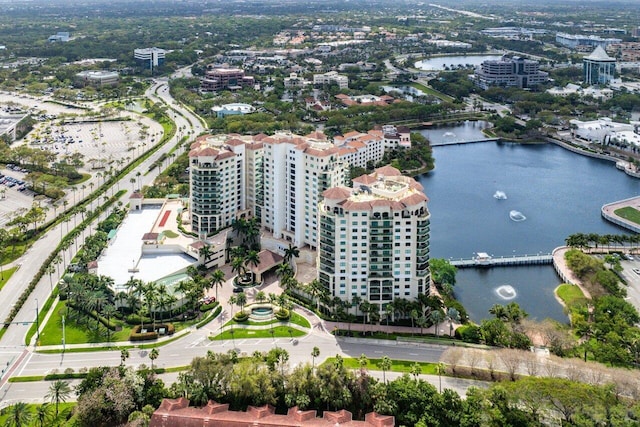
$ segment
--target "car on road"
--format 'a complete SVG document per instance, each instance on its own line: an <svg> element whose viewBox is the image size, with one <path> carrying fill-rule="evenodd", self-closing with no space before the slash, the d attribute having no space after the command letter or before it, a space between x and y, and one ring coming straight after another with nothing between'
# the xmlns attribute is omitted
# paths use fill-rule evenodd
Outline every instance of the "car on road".
<svg viewBox="0 0 640 427"><path fill-rule="evenodd" d="M238 287L234 287L233 289L233 293L242 293L244 290L243 289Z"/></svg>
<svg viewBox="0 0 640 427"><path fill-rule="evenodd" d="M633 256L629 255L628 254L627 259L630 261L634 261L635 259Z"/></svg>
<svg viewBox="0 0 640 427"><path fill-rule="evenodd" d="M635 273L639 275L640 275L640 270L639 268L635 268L633 269L634 273Z"/></svg>

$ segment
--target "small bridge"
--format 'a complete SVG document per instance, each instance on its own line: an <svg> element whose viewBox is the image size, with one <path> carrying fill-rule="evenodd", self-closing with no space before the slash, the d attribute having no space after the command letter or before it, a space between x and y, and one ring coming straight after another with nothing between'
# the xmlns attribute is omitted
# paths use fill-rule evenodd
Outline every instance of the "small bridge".
<svg viewBox="0 0 640 427"><path fill-rule="evenodd" d="M475 140L455 140L449 141L431 142L431 147L442 146L457 145L477 143L486 142L496 142L501 141L501 138L497 137L493 138L486 138Z"/></svg>
<svg viewBox="0 0 640 427"><path fill-rule="evenodd" d="M552 254L541 254L537 255L525 255L507 256L485 259L480 260L476 258L467 259L451 260L450 264L458 268L473 268L484 267L505 266L538 265L550 264L553 262L553 258Z"/></svg>

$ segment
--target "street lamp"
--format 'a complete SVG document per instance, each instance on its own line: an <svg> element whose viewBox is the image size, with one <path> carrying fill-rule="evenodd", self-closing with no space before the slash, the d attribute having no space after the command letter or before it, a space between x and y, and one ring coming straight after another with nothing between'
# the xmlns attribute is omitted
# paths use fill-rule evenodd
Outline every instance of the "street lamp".
<svg viewBox="0 0 640 427"><path fill-rule="evenodd" d="M37 347L39 340L39 307L38 300L39 299L35 298L36 304L36 334L37 334L36 338L36 342L35 346Z"/></svg>
<svg viewBox="0 0 640 427"><path fill-rule="evenodd" d="M66 348L65 325L65 317L63 314L62 319L62 339L63 353L64 353Z"/></svg>

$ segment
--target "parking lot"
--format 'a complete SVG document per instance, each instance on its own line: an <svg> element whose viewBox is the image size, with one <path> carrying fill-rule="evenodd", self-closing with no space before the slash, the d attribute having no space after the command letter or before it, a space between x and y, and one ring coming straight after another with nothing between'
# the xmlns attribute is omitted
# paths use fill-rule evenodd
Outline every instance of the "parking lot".
<svg viewBox="0 0 640 427"><path fill-rule="evenodd" d="M0 169L0 174L4 175L0 179L0 227L4 227L13 217L23 209L28 209L32 206L34 193L24 188L24 173L8 169ZM23 187L22 191L18 190Z"/></svg>
<svg viewBox="0 0 640 427"><path fill-rule="evenodd" d="M59 155L58 160L64 155L81 154L84 165L80 170L94 175L85 184L99 180L95 174L104 168L113 167L118 170L124 161L128 161L140 156L143 152L148 150L161 138L163 130L161 124L133 112L118 112L111 118L115 121L87 121L60 125L59 114L86 114L87 110L78 109L48 102L48 97L40 97L0 92L0 104L8 104L32 113L37 120L33 130L23 138L13 143L12 147L26 144L30 147L51 151ZM16 180L15 183L5 179L5 183L0 183L0 227L4 227L21 209L28 209L32 206L34 193L27 189L18 191L23 185L18 181L24 181L25 173L19 170L5 169L0 170L2 174ZM50 220L55 214L49 200L44 200L42 205L50 208L47 216ZM102 106L85 104L98 110Z"/></svg>
<svg viewBox="0 0 640 427"><path fill-rule="evenodd" d="M636 309L640 311L640 256L634 255L629 257L630 259L620 261L623 270L620 274L627 283L627 297L625 298L629 303L633 304Z"/></svg>
<svg viewBox="0 0 640 427"><path fill-rule="evenodd" d="M162 126L145 118L139 121L130 120L126 121L87 122L59 125L54 121L41 122L25 139L31 147L50 151L60 155L70 155L76 153L82 154L85 164L84 170L89 171L126 158L133 159L152 146L162 134ZM140 130L143 125L148 127L145 133L141 134Z"/></svg>

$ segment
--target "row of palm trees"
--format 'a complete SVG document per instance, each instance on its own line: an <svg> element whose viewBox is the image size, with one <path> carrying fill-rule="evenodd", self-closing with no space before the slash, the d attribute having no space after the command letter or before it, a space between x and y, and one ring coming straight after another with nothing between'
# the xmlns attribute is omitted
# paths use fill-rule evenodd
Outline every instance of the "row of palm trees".
<svg viewBox="0 0 640 427"><path fill-rule="evenodd" d="M624 248L627 244L634 248L640 245L640 234L628 235L618 235L608 234L602 235L595 233L576 233L568 236L565 240L566 246L581 248L590 248L607 247L608 249L612 249L612 245L621 246Z"/></svg>

